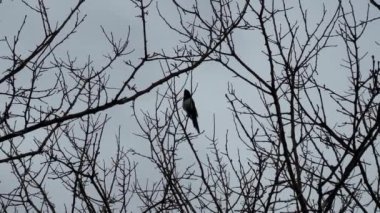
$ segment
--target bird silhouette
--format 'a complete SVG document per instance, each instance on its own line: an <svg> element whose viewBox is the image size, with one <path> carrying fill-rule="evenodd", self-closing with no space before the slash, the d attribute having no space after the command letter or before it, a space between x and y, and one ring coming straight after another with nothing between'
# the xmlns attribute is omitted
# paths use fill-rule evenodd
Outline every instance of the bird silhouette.
<svg viewBox="0 0 380 213"><path fill-rule="evenodd" d="M198 124L197 119L198 116L194 101L191 96L190 92L186 89L185 89L184 93L183 104L183 108L186 112L188 117L192 120L194 128L197 130L198 134L200 133Z"/></svg>

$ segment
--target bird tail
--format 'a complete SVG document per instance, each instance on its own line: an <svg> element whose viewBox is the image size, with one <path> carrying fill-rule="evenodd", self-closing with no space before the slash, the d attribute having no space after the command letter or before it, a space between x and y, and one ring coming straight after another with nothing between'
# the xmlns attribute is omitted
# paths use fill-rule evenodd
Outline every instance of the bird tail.
<svg viewBox="0 0 380 213"><path fill-rule="evenodd" d="M198 134L200 133L198 124L197 119L198 118L192 118L193 125L196 130L197 130Z"/></svg>

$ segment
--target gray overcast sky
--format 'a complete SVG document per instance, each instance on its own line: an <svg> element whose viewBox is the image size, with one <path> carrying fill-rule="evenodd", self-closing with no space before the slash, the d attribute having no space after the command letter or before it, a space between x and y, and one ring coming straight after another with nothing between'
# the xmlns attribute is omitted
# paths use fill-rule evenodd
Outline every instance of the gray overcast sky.
<svg viewBox="0 0 380 213"><path fill-rule="evenodd" d="M89 55L94 61L94 66L101 66L104 62L104 55L111 51L108 44L104 42L104 37L100 26L118 38L124 39L130 28L131 32L131 44L130 49L136 51L128 58L136 62L142 53L142 46L141 21L136 17L139 11L129 1L121 0L104 1L100 0L92 0L86 2L81 10L80 16L86 15L85 21L75 34L55 52L63 58L67 51L73 57L78 57L78 62L85 61ZM261 107L255 90L234 77L221 66L213 63L205 63L194 71L193 75L195 84L198 88L194 96L198 110L200 128L206 132L195 140L196 146L201 152L206 152L208 145L206 137L212 135L213 123L213 116L216 116L216 135L223 143L226 130L230 130L229 134L232 141L236 139L231 113L227 108L227 101L224 96L227 91L228 82L233 84L238 93L244 97L249 97L248 102ZM25 55L40 41L43 33L41 24L38 16L31 14L29 8L17 1L4 0L0 5L0 39L6 36L10 38L14 36L21 25L25 14L28 17L18 50ZM149 152L147 143L137 137L132 133L138 133L139 129L132 117L131 105L123 105L112 108L106 112L113 118L108 124L105 136L107 143L114 143L117 126L121 126L122 138L122 143L127 149L131 148L144 153ZM332 48L320 54L319 76L325 83L337 89L345 89L348 82L348 74L341 65L345 49L337 48ZM163 50L170 52L180 39L177 34L170 30L159 17L156 8L156 1L149 9L147 24L148 36L149 41L148 46L150 50L159 52ZM235 32L234 36L241 55L259 72L266 73L268 69L265 55L261 53L264 50L262 40L252 38L259 36L256 32L246 33ZM380 27L375 23L369 25L361 45L362 54L369 52L362 62L369 65L371 55L375 55L380 58L380 46L376 45L375 41L379 42ZM69 11L76 1L48 0L51 23L59 22ZM144 71L137 76L135 81L138 89L143 88L163 74L158 64L153 63L145 67ZM157 6L169 20L175 23L178 17L169 0L158 1ZM137 101L137 109L154 111L155 94L156 90ZM320 17L322 6L320 1L307 0L303 1L305 8L309 8L311 20ZM117 87L123 82L119 81L127 71L122 63L116 63L113 67L113 73L111 80ZM0 167L0 190L8 189L9 185L5 181L7 177L6 169ZM115 147L102 144L102 154L106 158L114 154ZM353 1L364 19L368 5ZM206 17L209 12L209 7L207 1L199 1L202 12ZM149 177L150 170L139 169L141 176ZM0 48L0 55L6 54L7 49L2 42ZM325 0L327 9L336 1ZM179 86L184 80L184 76L176 80ZM8 65L0 63L0 71ZM165 84L158 88L163 91L166 86ZM0 106L4 106L4 100L0 100ZM334 116L336 112L334 108L330 113ZM333 43L342 44L337 40L333 39ZM295 20L300 14L294 14ZM333 11L328 11L329 17ZM186 158L186 151L182 157ZM192 1L187 1L190 6ZM371 67L362 66L368 69ZM375 12L371 10L371 15ZM336 118L331 117L332 121ZM188 128L192 128L191 124Z"/></svg>

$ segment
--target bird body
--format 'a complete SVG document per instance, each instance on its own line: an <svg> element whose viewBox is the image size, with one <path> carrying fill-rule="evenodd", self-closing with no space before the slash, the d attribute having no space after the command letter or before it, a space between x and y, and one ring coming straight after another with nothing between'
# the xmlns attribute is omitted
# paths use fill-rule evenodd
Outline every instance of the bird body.
<svg viewBox="0 0 380 213"><path fill-rule="evenodd" d="M194 101L191 96L190 92L189 91L185 89L184 93L183 104L183 108L186 112L188 117L192 120L194 128L196 129L198 133L200 133L198 124L197 119L198 116Z"/></svg>

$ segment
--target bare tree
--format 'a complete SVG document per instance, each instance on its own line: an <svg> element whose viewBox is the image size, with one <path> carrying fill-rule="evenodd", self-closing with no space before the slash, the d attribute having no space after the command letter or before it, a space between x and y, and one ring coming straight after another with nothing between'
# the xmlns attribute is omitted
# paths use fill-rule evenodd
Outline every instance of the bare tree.
<svg viewBox="0 0 380 213"><path fill-rule="evenodd" d="M239 87L230 83L226 97L230 105L241 146L237 153L229 148L230 139L226 137L225 146L218 144L215 135L210 138L211 152L205 156L200 155L183 127L186 140L193 157L184 171L174 166L184 161L179 158L177 164L173 163L176 159L182 137L170 141L166 131L158 131L159 125L149 125L148 121L142 129L147 140L150 134L153 154L148 158L160 168L165 168L168 172L161 172L163 178L158 183L163 191L150 206L160 210L173 204L183 211L225 211L238 210L249 212L283 211L283 212L376 211L378 207L378 175L376 139L379 130L377 114L379 109L377 91L379 66L374 58L365 57L367 53L359 51L360 42L370 24L377 21L377 17L371 17L369 10L364 16L355 14L356 6L351 2L337 2L328 10L324 7L318 20L308 18L308 11L300 1L293 5L285 1L259 2L249 3L247 11L233 3L221 1L210 6L214 12L212 18L204 18L197 9L192 10L177 3L181 23L185 23L185 14L195 14L189 19L195 20L190 31L188 26L172 27L196 47L206 46L204 35L208 38L225 33L230 23L234 23L234 14L244 14L243 19L227 37L223 45L216 49L207 59L222 65L235 76L252 88L251 92L241 91L260 100L260 104L254 103L245 95L238 96ZM340 81L347 79L348 88L341 88L343 92L338 92L334 85L327 85L319 75L322 61L320 56L335 48L346 49L347 55L335 58L343 61ZM265 66L253 64L244 52L238 38L244 34L257 33L262 38L254 38L249 45L263 52L267 62ZM169 111L176 114L182 87L168 95L173 103ZM145 120L155 121L160 119L145 113ZM263 48L255 46L254 39L263 41ZM176 125L166 125L176 130L171 135L179 136ZM181 196L190 200L175 199L167 194ZM178 125L185 123L178 114ZM168 99L165 92L160 100ZM157 137L164 139L165 143L157 141ZM172 116L164 116L171 119L167 123L172 123ZM339 113L331 117L331 111ZM153 190L148 198L158 191ZM333 69L325 72L338 72ZM186 189L185 193L177 189ZM171 161L160 160L167 158Z"/></svg>
<svg viewBox="0 0 380 213"><path fill-rule="evenodd" d="M2 36L0 46L7 49L0 58L3 71L0 77L1 114L0 119L0 165L14 180L9 186L12 190L0 192L1 211L61 212L63 206L67 212L127 212L131 211L156 212L230 212L234 211L253 212L358 212L376 211L380 208L379 195L379 177L380 168L377 137L380 131L379 82L380 63L360 48L369 28L378 22L378 3L370 0L366 14L359 13L354 1L330 1L327 7L309 8L301 2L277 1L195 1L183 3L174 0L170 2L134 0L129 2L135 9L141 28L138 33L130 29L124 37L119 38L102 25L104 39L113 51L104 55L103 65L96 66L90 55L87 61L79 61L70 52L60 56L58 49L66 44L87 19L82 6L90 3L83 0L76 1L61 21L53 24L47 1L39 0L32 2L23 1L23 6L31 13L39 16L44 38L25 54L20 46L28 32L24 30L29 24L27 15L13 37ZM197 84L193 80L197 68L206 62L225 67L221 72L230 72L248 91L233 83L228 84L226 97L236 138L228 130L222 143L214 125L213 132L190 133L187 117L181 108L184 86L190 83L192 92L197 93ZM131 149L123 140L120 126L115 139L105 136L105 129L112 126L112 116L107 111L119 105L132 105L134 119L140 128L135 137L145 142L150 151L144 152ZM148 35L149 17L153 10L179 40L177 45L160 50L152 50L148 44L157 41ZM343 88L328 84L323 76L338 70L324 70L324 55L335 49L344 50L346 54L332 59L343 63L339 70ZM147 84L139 85L137 79L154 65L161 75ZM156 100L153 110L137 107L138 100L155 90ZM140 51L131 48L131 34L139 34L142 39ZM116 148L112 157L102 156L104 144ZM209 148L203 151L196 142L204 133ZM176 20L164 12L166 3L175 9ZM122 78L113 76L117 64L125 71ZM149 167L151 176L142 178L141 171ZM64 196L63 205L56 201Z"/></svg>

